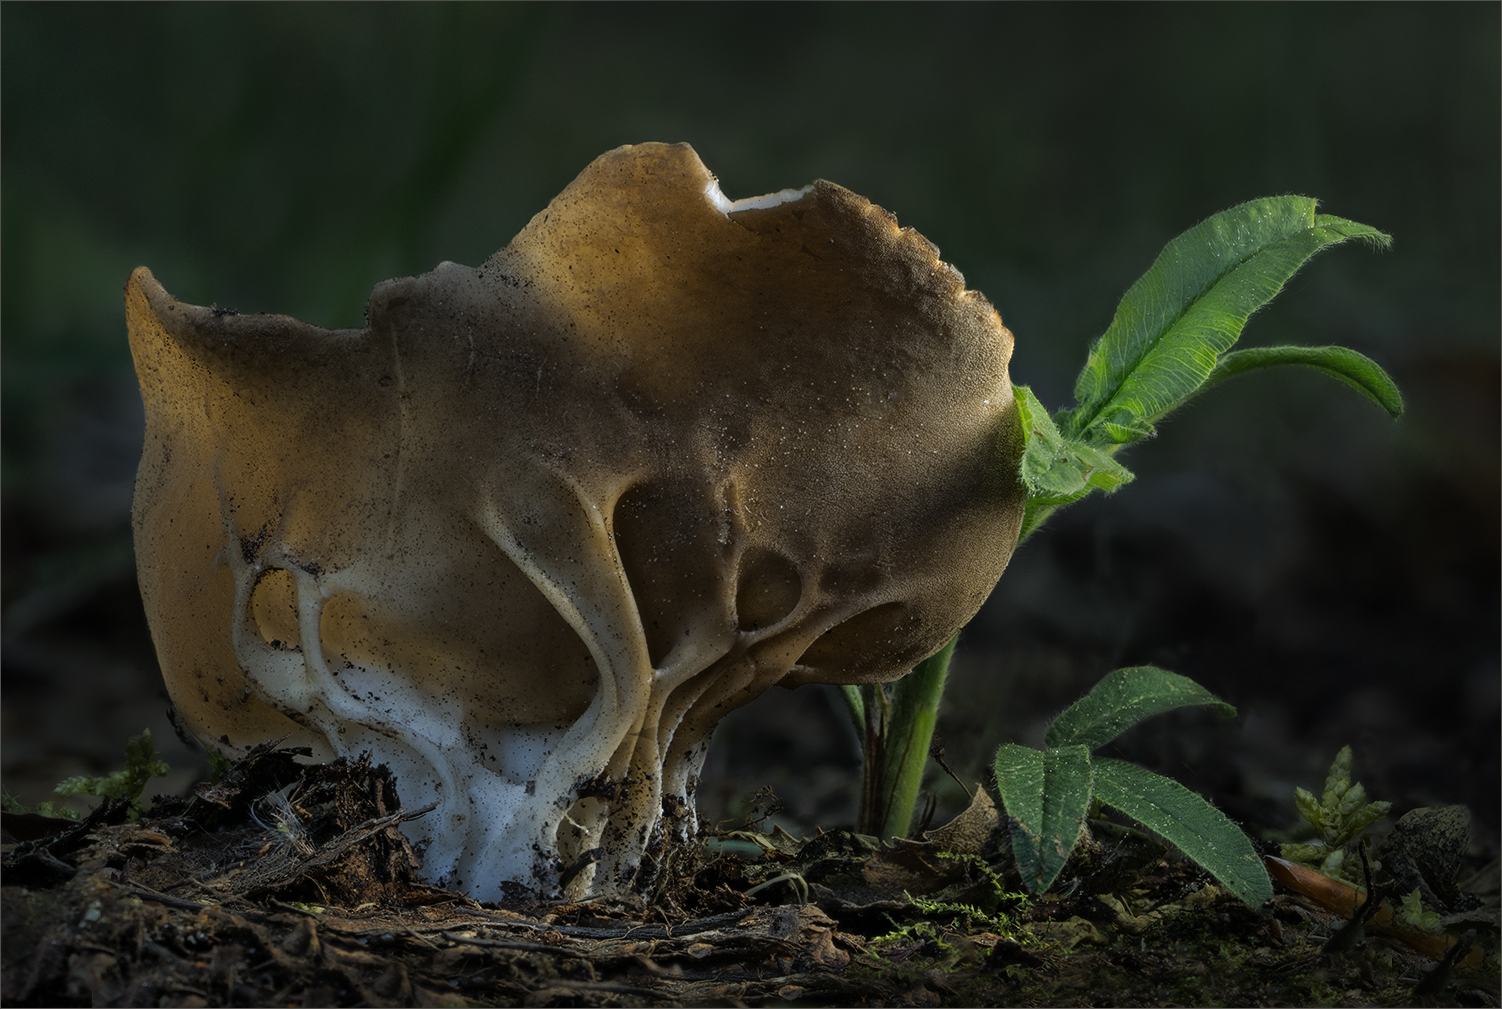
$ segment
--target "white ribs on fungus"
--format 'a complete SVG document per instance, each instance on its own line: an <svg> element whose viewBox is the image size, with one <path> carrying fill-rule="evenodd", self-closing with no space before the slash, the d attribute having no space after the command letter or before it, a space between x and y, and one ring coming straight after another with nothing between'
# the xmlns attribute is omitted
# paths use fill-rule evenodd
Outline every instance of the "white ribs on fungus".
<svg viewBox="0 0 1502 1009"><path fill-rule="evenodd" d="M716 721L774 685L891 681L943 645L979 608L1011 557L1025 497L1015 473L1022 440L1007 369L1013 341L990 304L889 213L831 182L731 204L689 145L640 144L605 153L479 269L452 264L374 288L364 329L328 331L280 315L234 315L179 303L142 267L125 290L130 338L149 421L133 511L141 591L169 691L182 720L207 746L227 756L285 735L324 758L369 752L392 768L409 806L440 799L438 812L412 823L430 877L492 900L510 883L542 895L619 893L647 885L664 845L695 834L695 780Z"/></svg>

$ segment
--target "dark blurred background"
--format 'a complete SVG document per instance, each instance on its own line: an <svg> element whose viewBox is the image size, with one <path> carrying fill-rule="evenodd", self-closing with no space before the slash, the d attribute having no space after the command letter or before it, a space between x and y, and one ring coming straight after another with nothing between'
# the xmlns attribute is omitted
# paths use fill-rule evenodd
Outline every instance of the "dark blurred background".
<svg viewBox="0 0 1502 1009"><path fill-rule="evenodd" d="M1353 745L1358 779L1399 808L1465 801L1477 813L1475 857L1496 854L1499 791L1499 9L1496 4L1119 6L88 5L5 4L0 10L1 325L3 329L3 768L5 789L35 803L63 776L118 767L126 737L150 725L181 789L202 772L201 757L174 739L136 591L127 516L143 421L125 337L121 291L130 268L146 263L174 295L193 303L291 314L328 327L358 326L372 284L449 259L474 265L496 250L596 155L626 142L691 141L732 199L828 178L863 194L921 231L996 304L1018 339L1012 375L1061 407L1088 345L1166 240L1211 213L1252 197L1296 192L1396 236L1390 253L1345 246L1317 259L1247 331L1242 345L1343 343L1378 359L1402 385L1410 410L1397 424L1344 387L1311 373L1260 373L1199 400L1126 458L1139 480L1115 495L1064 511L1027 543L962 642L940 729L951 765L973 782L1001 741L1040 743L1046 720L1113 667L1152 661L1196 678L1240 707L1232 724L1189 713L1159 718L1121 740L1117 753L1181 778L1258 831L1292 825L1294 784L1317 789L1337 748ZM858 751L830 690L771 693L723 724L707 769L701 811L714 818L742 815L753 790L769 784L787 803L777 821L799 831L853 820ZM957 810L961 791L936 774L939 817Z"/></svg>

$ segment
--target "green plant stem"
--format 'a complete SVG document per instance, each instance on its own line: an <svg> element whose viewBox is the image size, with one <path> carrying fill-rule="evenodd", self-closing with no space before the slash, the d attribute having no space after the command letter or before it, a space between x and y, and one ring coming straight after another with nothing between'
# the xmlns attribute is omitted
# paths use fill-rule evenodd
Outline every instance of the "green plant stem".
<svg viewBox="0 0 1502 1009"><path fill-rule="evenodd" d="M1020 529L1017 547L1019 547L1061 506L1057 505L1039 503L1038 499L1029 499L1025 505L1024 518Z"/></svg>
<svg viewBox="0 0 1502 1009"><path fill-rule="evenodd" d="M868 684L848 689L856 691L861 703L856 720L861 736L863 753L862 788L857 823L857 833L873 835L879 834L885 815L887 787L883 777L887 719L889 706L884 684Z"/></svg>
<svg viewBox="0 0 1502 1009"><path fill-rule="evenodd" d="M957 640L957 634L937 653L917 665L912 672L892 686L890 698L882 684L842 690L863 740L863 786L857 831L885 838L906 836L910 830L950 663ZM862 701L858 709L851 695L858 695Z"/></svg>
<svg viewBox="0 0 1502 1009"><path fill-rule="evenodd" d="M862 688L851 685L841 685L839 689L847 707L858 738L864 743L866 731L866 724L864 702Z"/></svg>
<svg viewBox="0 0 1502 1009"><path fill-rule="evenodd" d="M957 633L938 653L918 664L913 673L894 684L890 718L883 761L884 777L889 789L886 815L880 837L906 837L909 832L929 754L948 671L958 638Z"/></svg>

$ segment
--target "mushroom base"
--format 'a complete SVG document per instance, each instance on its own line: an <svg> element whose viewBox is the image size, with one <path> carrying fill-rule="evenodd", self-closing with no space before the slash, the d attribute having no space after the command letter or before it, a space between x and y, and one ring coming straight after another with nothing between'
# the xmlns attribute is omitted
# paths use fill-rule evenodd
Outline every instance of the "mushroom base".
<svg viewBox="0 0 1502 1009"><path fill-rule="evenodd" d="M427 693L407 675L328 657L319 631L326 602L338 595L337 576L320 576L295 563L269 568L225 551L237 587L237 618L233 643L251 695L303 727L315 752L354 759L364 754L391 769L408 805L439 801L436 812L401 826L421 855L424 873L434 881L490 900L521 889L538 897L586 897L639 889L654 881L648 854L670 839L689 840L696 831L693 793L707 748L707 738L658 747L658 738L670 741L683 720L664 726L663 714L686 713L694 706L666 704L669 691L639 691L630 710L607 711L606 699L620 692L601 689L582 718L571 724L525 724L490 728L479 739L456 702ZM268 569L289 574L299 633L294 643L269 637L251 600Z"/></svg>

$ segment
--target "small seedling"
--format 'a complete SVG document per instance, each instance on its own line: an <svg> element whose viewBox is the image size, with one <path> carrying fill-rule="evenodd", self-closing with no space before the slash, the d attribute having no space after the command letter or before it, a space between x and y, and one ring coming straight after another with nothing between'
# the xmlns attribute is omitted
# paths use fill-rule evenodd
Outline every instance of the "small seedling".
<svg viewBox="0 0 1502 1009"><path fill-rule="evenodd" d="M126 799L132 803L131 819L137 818L142 810L138 800L148 780L154 777L164 777L170 770L169 765L157 756L150 729L145 729L141 734L133 737L126 743L126 763L123 769L102 777L77 776L66 779L56 786L55 792L61 796L91 795L103 798Z"/></svg>
<svg viewBox="0 0 1502 1009"><path fill-rule="evenodd" d="M1401 394L1387 373L1371 359L1346 348L1285 346L1232 350L1250 316L1271 301L1308 260L1321 250L1354 239L1387 248L1391 237L1366 225L1317 212L1314 199L1289 196L1254 200L1215 215L1170 241L1146 273L1125 293L1107 330L1091 348L1075 385L1075 404L1050 414L1027 385L1014 386L1025 440L1019 476L1028 493L1019 541L1036 531L1053 512L1098 491L1112 492L1134 477L1115 457L1120 450L1155 435L1158 420L1214 385L1247 372L1280 365L1296 365L1320 371L1354 388L1396 418L1404 411ZM907 833L954 643L893 684L841 688L866 751L859 830L887 837ZM1051 747L1037 773L1073 780L1090 764L1085 754Z"/></svg>
<svg viewBox="0 0 1502 1009"><path fill-rule="evenodd" d="M1441 917L1437 912L1427 911L1422 906L1420 889L1416 888L1402 897L1400 909L1396 913L1399 920L1413 927L1424 931L1435 932L1442 927Z"/></svg>
<svg viewBox="0 0 1502 1009"><path fill-rule="evenodd" d="M1393 805L1386 801L1368 801L1363 785L1351 781L1352 751L1349 745L1339 751L1329 770L1322 795L1318 798L1302 787L1295 789L1295 800L1299 815L1316 831L1318 843L1286 843L1282 845L1282 856L1288 860L1312 866L1327 875L1338 878L1344 875L1347 847L1368 827L1387 815Z"/></svg>
<svg viewBox="0 0 1502 1009"><path fill-rule="evenodd" d="M1273 893L1267 872L1245 834L1207 801L1178 783L1130 763L1090 755L1142 719L1180 707L1208 704L1229 717L1236 710L1189 679L1152 666L1115 670L1055 719L1047 731L1044 751L1011 743L1000 747L995 760L995 780L1011 823L1013 851L1026 889L1040 895L1053 884L1084 833L1088 817L1098 805L1115 808L1171 842L1249 906L1258 910Z"/></svg>

